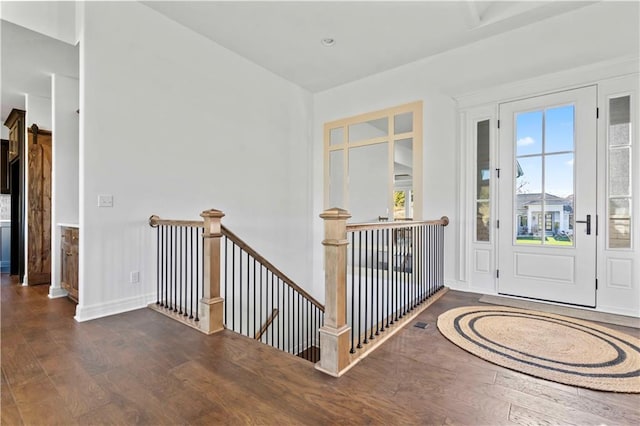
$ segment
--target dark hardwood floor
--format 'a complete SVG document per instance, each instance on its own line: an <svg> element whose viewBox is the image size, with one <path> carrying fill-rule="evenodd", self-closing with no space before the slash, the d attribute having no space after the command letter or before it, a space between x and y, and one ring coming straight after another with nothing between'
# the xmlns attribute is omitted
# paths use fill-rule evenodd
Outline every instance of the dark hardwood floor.
<svg viewBox="0 0 640 426"><path fill-rule="evenodd" d="M83 323L73 321L74 304L66 299L47 299L47 286L23 287L13 284L4 274L1 289L1 421L2 425L183 424L424 424L457 424L480 425L520 424L640 425L640 395L617 394L580 389L530 377L493 365L463 351L442 337L434 326L437 316L450 308L478 303L478 295L451 291L414 320L429 323L426 329L408 326L341 378L336 379L317 372L309 362L227 331L208 337L153 311L145 309ZM638 330L614 327L637 336Z"/></svg>

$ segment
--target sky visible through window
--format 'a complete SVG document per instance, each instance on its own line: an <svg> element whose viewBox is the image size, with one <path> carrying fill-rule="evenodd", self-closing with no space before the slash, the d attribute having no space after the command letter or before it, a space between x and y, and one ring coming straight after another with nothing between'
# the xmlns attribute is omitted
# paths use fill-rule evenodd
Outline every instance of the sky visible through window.
<svg viewBox="0 0 640 426"><path fill-rule="evenodd" d="M544 171L544 192L560 197L566 197L574 193L574 105L567 105L535 111L518 113L516 117L516 157L523 174L517 178L516 185L517 193L538 194L543 193L543 169Z"/></svg>

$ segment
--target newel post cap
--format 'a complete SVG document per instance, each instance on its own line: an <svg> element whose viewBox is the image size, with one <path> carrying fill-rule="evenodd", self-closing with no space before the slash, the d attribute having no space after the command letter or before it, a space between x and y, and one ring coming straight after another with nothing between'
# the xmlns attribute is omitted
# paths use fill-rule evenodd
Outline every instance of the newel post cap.
<svg viewBox="0 0 640 426"><path fill-rule="evenodd" d="M320 217L325 220L338 220L342 219L345 220L351 218L350 213L346 210L337 207L333 207L324 211L324 212L320 214Z"/></svg>
<svg viewBox="0 0 640 426"><path fill-rule="evenodd" d="M158 226L157 221L160 219L159 216L155 215L151 215L149 219L149 225L152 227L156 227Z"/></svg>
<svg viewBox="0 0 640 426"><path fill-rule="evenodd" d="M225 215L222 211L214 209L204 210L200 215L201 217L206 218L221 218L225 216Z"/></svg>

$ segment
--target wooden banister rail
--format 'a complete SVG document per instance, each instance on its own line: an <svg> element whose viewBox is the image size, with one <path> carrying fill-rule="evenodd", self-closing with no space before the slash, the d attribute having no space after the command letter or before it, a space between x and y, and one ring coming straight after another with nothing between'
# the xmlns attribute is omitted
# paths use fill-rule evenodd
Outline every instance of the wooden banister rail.
<svg viewBox="0 0 640 426"><path fill-rule="evenodd" d="M333 208L320 214L325 226L325 237L322 243L325 248L325 324L320 329L320 359L315 368L332 376L339 377L404 326L444 294L444 229L450 221L445 215L440 220L382 222L350 224L345 223L351 216L345 209Z"/></svg>
<svg viewBox="0 0 640 426"><path fill-rule="evenodd" d="M422 225L439 225L446 226L449 224L449 220L447 216L443 216L440 220L414 221L410 221L406 220L390 222L378 222L364 223L346 224L346 232L369 230L394 229L398 229L414 227Z"/></svg>
<svg viewBox="0 0 640 426"><path fill-rule="evenodd" d="M277 316L279 312L278 308L274 308L272 312L261 327L259 331L255 334L255 340L260 340L269 327L273 322Z"/></svg>
<svg viewBox="0 0 640 426"><path fill-rule="evenodd" d="M193 227L197 227L204 228L204 221L177 220L162 219L156 215L152 215L149 219L149 225L152 227L156 227L161 225L172 226Z"/></svg>
<svg viewBox="0 0 640 426"><path fill-rule="evenodd" d="M233 232L221 224L224 213L213 209L200 213L204 221L164 219L154 214L147 221L157 234L157 299L149 307L207 334L212 334L225 328L314 362L318 361L319 328L324 322L325 307L284 273Z"/></svg>
<svg viewBox="0 0 640 426"><path fill-rule="evenodd" d="M325 307L308 293L294 282L275 266L251 247L239 237L227 228L222 225L222 234L224 235L232 241L239 247L250 255L272 272L290 287L299 293L322 311L324 313Z"/></svg>
<svg viewBox="0 0 640 426"><path fill-rule="evenodd" d="M198 278L197 267L195 277L193 273L193 262L191 266L192 270L191 281L191 303L196 303L195 316L192 307L188 312L186 304L189 294L187 283L182 281L186 274L186 265L182 267L180 277L176 276L176 265L170 266L174 279L179 280L179 291L175 282L171 288L167 285L163 289L169 300L159 301L148 306L174 318L207 334L212 334L224 329L224 301L221 295L220 240L222 236L220 223L224 213L214 209L201 212L204 221L162 219L156 215L152 215L149 219L149 226L156 228L161 227L178 228L202 228L203 232L195 237L202 237L202 290L199 295L199 288L194 288L194 280ZM170 254L177 257L174 261L178 262L177 256L186 256L188 234L175 231L166 237L177 239L179 234L182 239L179 253L176 248ZM193 251L191 261L199 262L199 255L193 257ZM192 297L195 289L196 298ZM160 252L157 258L160 262Z"/></svg>

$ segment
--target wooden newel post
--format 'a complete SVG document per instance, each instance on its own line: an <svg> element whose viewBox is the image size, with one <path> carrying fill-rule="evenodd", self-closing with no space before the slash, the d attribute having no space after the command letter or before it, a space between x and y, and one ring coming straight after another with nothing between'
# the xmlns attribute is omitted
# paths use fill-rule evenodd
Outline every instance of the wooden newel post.
<svg viewBox="0 0 640 426"><path fill-rule="evenodd" d="M346 283L347 249L348 241L346 235L346 222L351 216L346 210L335 208L324 211L320 216L324 220L325 238L322 243L325 247L325 303L324 326L320 328L320 362L315 366L319 370L337 377L343 373L350 363L349 350L350 327L346 323Z"/></svg>
<svg viewBox="0 0 640 426"><path fill-rule="evenodd" d="M221 218L224 217L224 213L214 209L202 211L201 216L204 220L203 244L204 248L203 296L200 300L200 304L202 312L200 320L200 329L207 334L212 334L224 329L223 311L224 305L224 300L221 296L220 290L221 264Z"/></svg>

